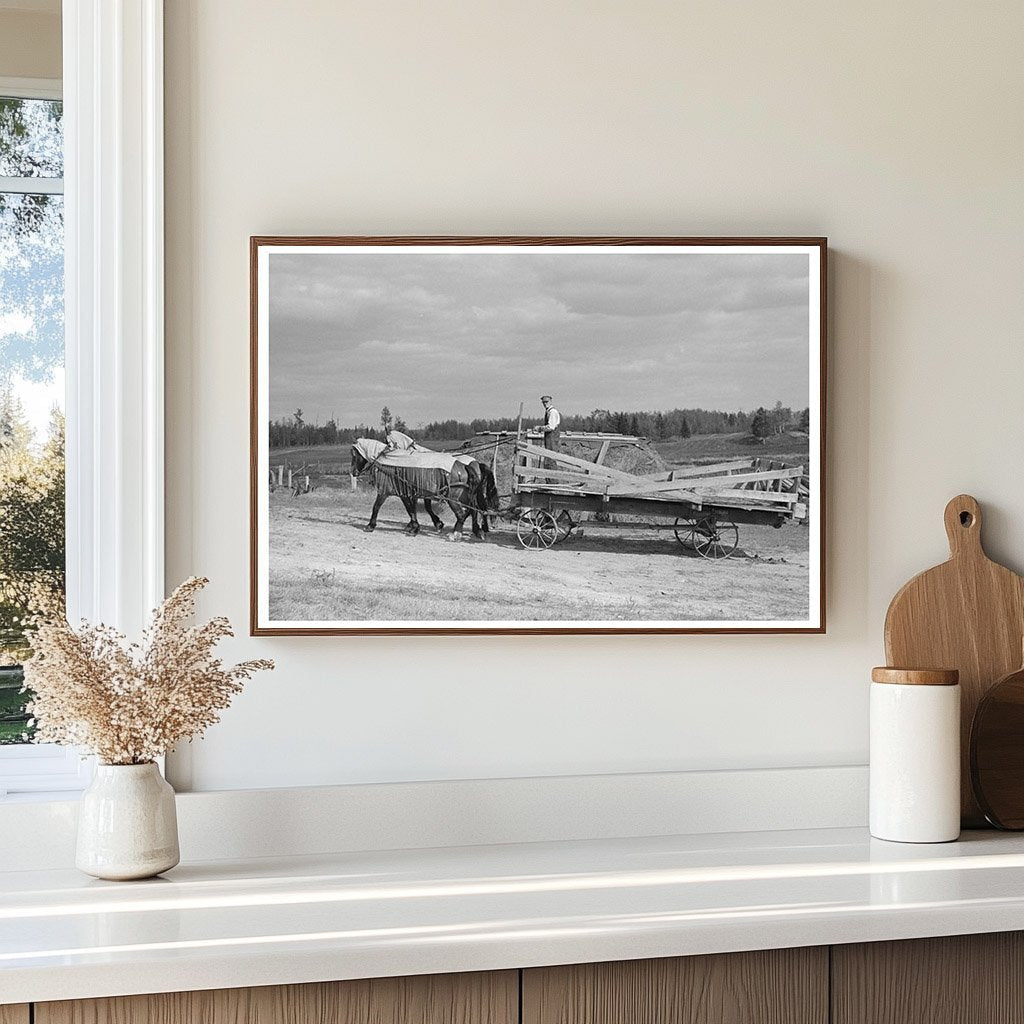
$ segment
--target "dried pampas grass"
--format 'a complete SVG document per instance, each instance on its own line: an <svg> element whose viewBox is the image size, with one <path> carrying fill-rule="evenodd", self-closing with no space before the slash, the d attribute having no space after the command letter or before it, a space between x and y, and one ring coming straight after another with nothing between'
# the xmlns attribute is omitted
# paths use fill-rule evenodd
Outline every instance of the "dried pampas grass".
<svg viewBox="0 0 1024 1024"><path fill-rule="evenodd" d="M194 614L196 597L209 580L193 577L181 584L155 612L140 644L128 644L125 635L107 626L84 623L75 631L62 616L38 619L32 639L33 655L25 664L25 688L34 694L27 708L36 720L35 740L85 748L107 765L147 764L186 738L196 737L219 720L219 716L252 673L274 667L272 660L249 660L228 668L212 652L218 641L233 634L227 619L220 616L199 627L185 624Z"/></svg>

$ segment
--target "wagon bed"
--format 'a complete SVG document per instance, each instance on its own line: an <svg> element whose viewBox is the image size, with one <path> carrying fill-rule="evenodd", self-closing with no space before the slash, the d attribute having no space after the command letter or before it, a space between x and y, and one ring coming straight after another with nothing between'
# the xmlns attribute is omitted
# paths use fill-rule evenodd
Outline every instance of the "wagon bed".
<svg viewBox="0 0 1024 1024"><path fill-rule="evenodd" d="M653 528L651 523L609 522L613 515L669 520L677 540L709 558L728 557L738 547L738 524L779 525L807 520L808 482L804 467L772 463L763 459L734 460L713 465L680 467L649 474L633 474L604 465L604 459L613 443L627 442L641 447L642 439L623 435L573 433L566 438L600 444L600 451L593 462L558 451L550 451L521 437L516 438L512 488L519 540L527 547L547 547L567 537L579 522L572 513L592 515L587 528L604 526Z"/></svg>

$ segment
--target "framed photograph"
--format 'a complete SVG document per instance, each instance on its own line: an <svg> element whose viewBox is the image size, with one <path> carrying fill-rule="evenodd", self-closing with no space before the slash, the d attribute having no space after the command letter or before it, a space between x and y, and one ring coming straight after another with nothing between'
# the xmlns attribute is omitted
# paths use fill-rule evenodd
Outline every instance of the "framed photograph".
<svg viewBox="0 0 1024 1024"><path fill-rule="evenodd" d="M826 239L818 238L437 237L253 237L251 241L251 624L252 634L665 633L820 633L825 631L825 542Z"/></svg>

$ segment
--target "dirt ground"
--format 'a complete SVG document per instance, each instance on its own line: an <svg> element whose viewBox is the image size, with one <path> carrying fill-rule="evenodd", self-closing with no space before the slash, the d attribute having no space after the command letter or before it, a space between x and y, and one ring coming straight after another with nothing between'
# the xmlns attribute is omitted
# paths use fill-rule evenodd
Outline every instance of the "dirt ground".
<svg viewBox="0 0 1024 1024"><path fill-rule="evenodd" d="M454 516L446 506L441 514L449 529L437 536L421 511L421 533L413 538L402 533L408 517L395 497L384 503L375 533L363 533L374 497L371 492L324 487L296 498L284 488L270 494L270 615L274 621L498 620L537 621L577 620L672 621L699 620L800 620L808 618L808 529L790 523L780 528L740 525L740 547L728 560L710 561L677 543L671 530L598 528L584 522L582 534L546 550L522 549L509 522L496 521L488 541L474 541L467 526L466 540L455 544L448 539Z"/></svg>

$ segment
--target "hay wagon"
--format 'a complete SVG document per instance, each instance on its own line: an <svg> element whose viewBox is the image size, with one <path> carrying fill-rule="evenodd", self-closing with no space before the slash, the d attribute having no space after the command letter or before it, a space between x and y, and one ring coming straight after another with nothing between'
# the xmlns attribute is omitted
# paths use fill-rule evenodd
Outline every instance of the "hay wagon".
<svg viewBox="0 0 1024 1024"><path fill-rule="evenodd" d="M516 436L513 465L512 506L518 540L526 548L544 549L566 539L587 515L587 528L616 528L671 529L677 541L709 559L727 558L738 548L740 524L781 526L788 521L807 521L808 482L804 467L777 464L765 459L734 460L713 465L681 467L644 475L629 473L603 464L611 446L621 443L642 444L642 438L613 434L574 432L563 434L564 441L584 441L600 447L594 462L557 451L550 451L533 442L537 435Z"/></svg>

